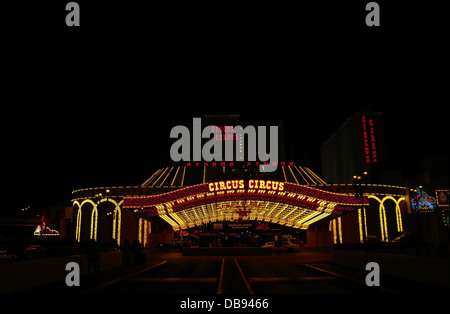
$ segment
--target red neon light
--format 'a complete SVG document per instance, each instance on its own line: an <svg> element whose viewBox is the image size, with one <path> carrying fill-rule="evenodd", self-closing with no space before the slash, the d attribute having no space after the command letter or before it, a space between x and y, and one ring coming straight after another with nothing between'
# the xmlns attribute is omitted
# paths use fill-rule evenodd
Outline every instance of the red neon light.
<svg viewBox="0 0 450 314"><path fill-rule="evenodd" d="M282 203L295 205L314 210L319 206L321 201L337 203L333 211L337 213L344 211L352 210L354 205L359 205L361 201L353 196L328 192L300 185L284 182L260 180L231 180L229 181L223 181L207 183L182 189L159 195L140 197L124 197L123 208L137 208L140 212L144 212L151 216L158 214L157 207L162 204L171 204L171 208L175 211L182 210L189 207L222 201L235 200L251 200L274 201ZM368 204L368 200L365 196L364 204ZM239 190L233 190L236 185ZM258 186L257 190L251 187ZM267 189L268 185L271 189ZM273 190L276 186L277 190ZM262 188L263 183L265 188Z"/></svg>
<svg viewBox="0 0 450 314"><path fill-rule="evenodd" d="M215 134L215 137L216 141L237 140L237 134L233 133L234 132L234 126L211 126L211 132L213 133L217 133L219 134ZM233 134L225 134L227 133L231 133Z"/></svg>
<svg viewBox="0 0 450 314"><path fill-rule="evenodd" d="M373 119L369 119L368 123L368 127L366 123L367 123L366 116L362 116L363 129L363 133L364 155L366 164L371 162L376 163L377 161L376 143L374 131L374 124ZM368 132L368 131L370 132L370 137Z"/></svg>
<svg viewBox="0 0 450 314"><path fill-rule="evenodd" d="M269 180L257 180L253 179L247 180L240 179L242 180L236 180L220 181L212 182L208 184L208 188L210 192L221 191L227 191L241 189L239 190L246 189L257 189L277 191L284 191L284 182L275 181Z"/></svg>

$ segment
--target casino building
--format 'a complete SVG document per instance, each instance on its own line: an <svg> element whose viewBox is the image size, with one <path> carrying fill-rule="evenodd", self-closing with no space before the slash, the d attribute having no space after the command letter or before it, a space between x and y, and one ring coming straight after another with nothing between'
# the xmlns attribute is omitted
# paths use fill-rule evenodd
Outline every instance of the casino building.
<svg viewBox="0 0 450 314"><path fill-rule="evenodd" d="M156 242L168 242L178 235L188 235L196 230L205 230L211 234L226 233L225 224L238 224L247 232L257 233L263 223L266 229L275 229L282 233L288 230L302 232L306 245L314 247L331 246L337 243L360 243L367 239L375 237L380 241L388 241L404 231L404 216L408 212L406 187L365 183L364 174L356 184L328 184L309 168L292 162L280 162L275 172L260 172L258 162L185 162L175 164L158 170L139 186L96 187L72 191L73 219L75 225L73 236L77 242L86 242L93 238L102 243L111 243L119 245L127 238L130 242L137 239L146 247ZM364 182L364 190L359 188Z"/></svg>

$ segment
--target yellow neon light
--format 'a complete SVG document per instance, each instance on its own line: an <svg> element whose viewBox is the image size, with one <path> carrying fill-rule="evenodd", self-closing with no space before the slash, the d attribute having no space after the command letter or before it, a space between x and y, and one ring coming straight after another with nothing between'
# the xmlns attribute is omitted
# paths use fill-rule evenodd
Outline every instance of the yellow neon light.
<svg viewBox="0 0 450 314"><path fill-rule="evenodd" d="M306 167L304 167L307 171L308 172L318 181L323 184L326 185L326 182L319 177L310 169Z"/></svg>
<svg viewBox="0 0 450 314"><path fill-rule="evenodd" d="M338 231L339 239L340 243L343 243L342 238L342 224L341 217L338 217Z"/></svg>
<svg viewBox="0 0 450 314"><path fill-rule="evenodd" d="M332 223L333 235L333 240L334 244L337 244L337 234L336 219L333 219Z"/></svg>
<svg viewBox="0 0 450 314"><path fill-rule="evenodd" d="M139 218L138 233L138 240L141 244L142 242L142 225L143 219L141 218Z"/></svg>
<svg viewBox="0 0 450 314"><path fill-rule="evenodd" d="M364 228L365 235L367 238L367 216L365 208L364 209L364 223L363 225L362 218L362 210L360 207L358 210L358 217L359 231L360 243L363 243L364 241L363 226Z"/></svg>
<svg viewBox="0 0 450 314"><path fill-rule="evenodd" d="M91 216L90 239L98 240L97 239L97 230L98 214L97 207L96 205L92 211Z"/></svg>
<svg viewBox="0 0 450 314"><path fill-rule="evenodd" d="M183 169L183 173L181 182L181 186L183 186L184 182L185 174L186 170L186 166L184 166Z"/></svg>
<svg viewBox="0 0 450 314"><path fill-rule="evenodd" d="M81 220L82 216L81 207L78 201L75 201L73 205L74 208L76 204L78 207L77 217L76 224L76 229L75 240L78 242L80 242L81 224Z"/></svg>
<svg viewBox="0 0 450 314"><path fill-rule="evenodd" d="M316 210L310 210L291 205L275 202L256 200L249 200L245 201L227 201L195 206L175 213L172 208L160 209L157 213L170 224L174 226L178 229L183 229L211 222L241 219L246 220L255 220L268 221L297 228L306 228L311 224L327 216L331 213L331 209L327 207L320 207ZM240 215L240 209L245 209L245 215Z"/></svg>
<svg viewBox="0 0 450 314"><path fill-rule="evenodd" d="M171 186L173 186L176 179L181 166L178 166L175 174L173 179L171 183Z"/></svg>
<svg viewBox="0 0 450 314"><path fill-rule="evenodd" d="M380 226L381 232L381 237L382 241L387 241L389 240L387 228L386 214L385 209L384 202L387 200L393 200L396 206L395 210L396 212L396 217L397 231L399 232L403 232L402 217L401 218L400 202L405 200L405 197L401 197L396 200L393 196L390 195L386 196L382 199L378 198L378 197L373 195L369 195L368 198L376 199L379 203Z"/></svg>
<svg viewBox="0 0 450 314"><path fill-rule="evenodd" d="M98 204L105 202L112 202L115 206L114 212L113 227L113 233L112 237L117 240L117 243L120 243L121 223L121 211L120 206L123 202L123 199L118 203L112 199L108 198L103 198L97 204L93 201L89 199L84 200L81 204L77 201L73 201L73 206L77 205L79 209L78 208L76 228L75 240L79 242L81 241L81 228L82 208L84 204L88 203L92 205L92 209L91 216L89 237L92 239L97 240L98 236L97 232L98 228L98 220L99 222L98 213Z"/></svg>
<svg viewBox="0 0 450 314"><path fill-rule="evenodd" d="M297 181L296 177L293 172L290 166L288 166L289 169L291 173L297 184L299 184L298 179Z"/></svg>
<svg viewBox="0 0 450 314"><path fill-rule="evenodd" d="M147 234L148 230L147 232L148 223L145 219L144 222L144 237L143 242L140 243L145 247L145 246L147 242Z"/></svg>

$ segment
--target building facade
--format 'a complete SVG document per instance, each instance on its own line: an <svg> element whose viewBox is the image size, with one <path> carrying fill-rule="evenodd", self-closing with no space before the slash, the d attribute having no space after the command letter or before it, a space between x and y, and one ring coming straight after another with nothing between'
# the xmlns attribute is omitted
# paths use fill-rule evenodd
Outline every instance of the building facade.
<svg viewBox="0 0 450 314"><path fill-rule="evenodd" d="M306 230L307 237L306 241L309 246L329 246L339 243L359 243L363 241L363 232L367 235L374 235L380 241L388 241L404 231L403 220L407 210L405 198L406 192L405 187L369 184L363 197L355 197L355 186L351 184L328 184L310 169L290 162L282 162L275 173L260 173L256 163L187 163L159 169L140 186L98 187L77 190L73 192L73 203L74 239L79 242L85 242L91 239L116 245L120 245L125 238L130 241L137 239L146 247L156 242L160 243L172 240L176 234L223 221L269 223L294 229ZM361 214L361 205L364 205L364 220Z"/></svg>
<svg viewBox="0 0 450 314"><path fill-rule="evenodd" d="M374 182L380 182L382 166L385 160L385 155L384 140L382 124L382 113L360 112L356 112L345 121L344 123L321 147L322 176L325 181L333 183L351 183L354 175L358 175L368 171L369 181Z"/></svg>

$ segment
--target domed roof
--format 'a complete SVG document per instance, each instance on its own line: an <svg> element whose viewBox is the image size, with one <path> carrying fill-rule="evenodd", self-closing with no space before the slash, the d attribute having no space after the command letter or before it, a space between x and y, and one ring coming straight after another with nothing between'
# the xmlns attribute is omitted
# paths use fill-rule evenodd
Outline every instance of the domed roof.
<svg viewBox="0 0 450 314"><path fill-rule="evenodd" d="M282 182L286 182L309 186L326 185L325 181L323 180L308 167L296 165L292 162L288 163L280 163L275 172L259 172L259 166L255 165L248 166L246 163L214 163L192 162L191 163L179 164L159 169L140 186L146 187L162 187L166 186L175 187L184 187L216 181L234 179L248 179L255 178L275 180Z"/></svg>

